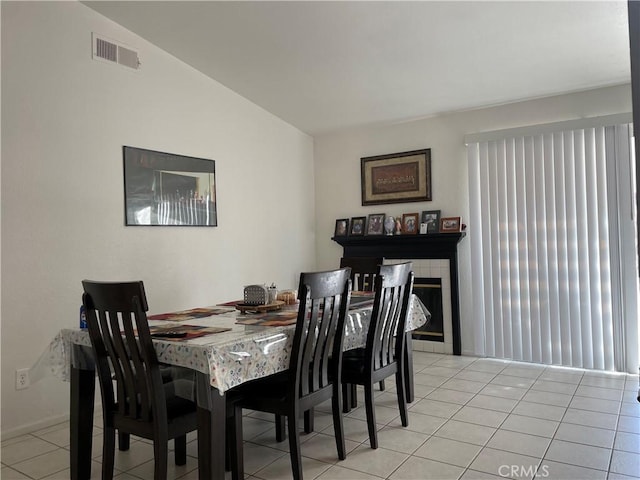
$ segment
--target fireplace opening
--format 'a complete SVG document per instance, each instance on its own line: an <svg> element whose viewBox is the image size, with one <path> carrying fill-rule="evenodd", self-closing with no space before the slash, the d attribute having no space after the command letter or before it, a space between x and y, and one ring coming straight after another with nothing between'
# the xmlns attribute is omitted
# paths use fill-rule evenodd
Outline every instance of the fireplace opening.
<svg viewBox="0 0 640 480"><path fill-rule="evenodd" d="M431 314L431 320L426 324L412 332L412 338L422 340L444 342L443 309L442 302L442 283L441 278L416 278L414 282L413 292L424 304Z"/></svg>

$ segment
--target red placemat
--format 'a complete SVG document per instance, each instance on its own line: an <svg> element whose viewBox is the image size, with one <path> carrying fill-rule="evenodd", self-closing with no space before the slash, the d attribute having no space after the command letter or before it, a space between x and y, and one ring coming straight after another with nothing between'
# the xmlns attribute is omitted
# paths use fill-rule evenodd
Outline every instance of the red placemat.
<svg viewBox="0 0 640 480"><path fill-rule="evenodd" d="M236 322L237 324L259 326L282 326L291 325L296 323L298 313L297 310L288 310L290 311L268 312L239 318Z"/></svg>
<svg viewBox="0 0 640 480"><path fill-rule="evenodd" d="M172 312L148 316L148 320L164 320L177 322L199 318L202 318L231 312L233 310L226 308L203 307L201 308L197 308L176 312Z"/></svg>
<svg viewBox="0 0 640 480"><path fill-rule="evenodd" d="M225 327L211 327L188 325L174 325L172 326L166 325L160 326L151 326L149 327L151 335L164 340L188 340L204 336L223 332L232 330L231 328ZM185 336L177 337L163 337L162 334L172 334L170 333L183 334Z"/></svg>
<svg viewBox="0 0 640 480"><path fill-rule="evenodd" d="M374 300L375 293L372 291L352 291L349 309L353 309L362 308L373 304Z"/></svg>

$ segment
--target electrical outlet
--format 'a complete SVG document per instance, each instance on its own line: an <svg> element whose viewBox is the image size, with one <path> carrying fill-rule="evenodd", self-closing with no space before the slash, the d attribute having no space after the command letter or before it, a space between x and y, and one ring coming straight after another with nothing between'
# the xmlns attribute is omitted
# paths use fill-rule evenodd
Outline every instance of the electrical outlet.
<svg viewBox="0 0 640 480"><path fill-rule="evenodd" d="M28 388L30 384L29 373L29 369L25 368L26 369L20 369L16 370L16 390L19 390Z"/></svg>

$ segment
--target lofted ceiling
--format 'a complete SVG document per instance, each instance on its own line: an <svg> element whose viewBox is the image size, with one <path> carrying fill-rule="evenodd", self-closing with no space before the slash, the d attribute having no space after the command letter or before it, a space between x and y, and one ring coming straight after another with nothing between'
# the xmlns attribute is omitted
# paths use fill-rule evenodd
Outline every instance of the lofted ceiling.
<svg viewBox="0 0 640 480"><path fill-rule="evenodd" d="M282 2L262 1L85 1L86 5L142 37L304 132L314 135L357 126L403 121L445 113L631 82L626 1L589 1L406 1L286 1Z"/></svg>

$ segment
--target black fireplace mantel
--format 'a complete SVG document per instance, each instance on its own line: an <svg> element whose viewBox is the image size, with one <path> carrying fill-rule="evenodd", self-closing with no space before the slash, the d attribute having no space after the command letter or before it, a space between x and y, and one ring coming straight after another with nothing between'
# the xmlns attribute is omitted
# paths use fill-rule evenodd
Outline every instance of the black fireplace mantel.
<svg viewBox="0 0 640 480"><path fill-rule="evenodd" d="M382 257L390 259L448 259L450 268L451 296L452 318L453 352L456 356L461 354L460 316L457 255L457 245L467 234L464 232L421 235L399 235L389 236L383 235L332 237L332 239L343 247L343 257Z"/></svg>
<svg viewBox="0 0 640 480"><path fill-rule="evenodd" d="M383 256L387 258L396 258L437 259L450 258L450 254L457 255L457 245L466 235L465 231L455 233L445 233L422 235L380 235L337 237L331 237L344 248L344 256Z"/></svg>

